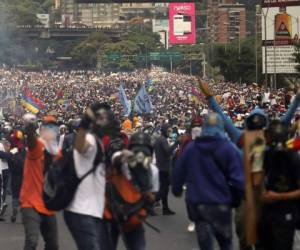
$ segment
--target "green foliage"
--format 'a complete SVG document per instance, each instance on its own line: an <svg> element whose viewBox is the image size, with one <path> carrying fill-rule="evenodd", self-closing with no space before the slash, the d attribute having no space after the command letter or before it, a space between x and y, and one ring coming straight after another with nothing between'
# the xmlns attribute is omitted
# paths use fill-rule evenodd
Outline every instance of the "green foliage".
<svg viewBox="0 0 300 250"><path fill-rule="evenodd" d="M255 50L255 44L254 39L255 38L251 37L241 42L241 52L239 53L238 45L237 42L230 45L224 46L216 46L213 50L213 54L212 65L220 68L220 73L224 76L226 80L238 82L239 81L251 83L256 81ZM257 48L258 63L258 82L261 76L261 54L259 48Z"/></svg>
<svg viewBox="0 0 300 250"><path fill-rule="evenodd" d="M124 40L127 40L133 42L133 43L142 45L149 50L155 49L160 43L160 38L159 34L150 32L148 31L138 32L140 31L136 31L132 32L128 35L124 37Z"/></svg>
<svg viewBox="0 0 300 250"><path fill-rule="evenodd" d="M96 64L98 55L101 53L102 49L105 45L107 43L111 41L109 37L108 38L105 34L98 32L94 32L96 33L91 33L88 38L76 45L74 47L71 52L71 55L74 60L78 66L85 67L94 67Z"/></svg>

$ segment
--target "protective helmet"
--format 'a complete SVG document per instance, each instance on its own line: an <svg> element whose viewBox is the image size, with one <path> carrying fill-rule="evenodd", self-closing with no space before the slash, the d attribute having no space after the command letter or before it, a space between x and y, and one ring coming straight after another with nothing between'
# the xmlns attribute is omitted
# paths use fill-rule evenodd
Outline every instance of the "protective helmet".
<svg viewBox="0 0 300 250"><path fill-rule="evenodd" d="M279 147L277 146L285 147L286 142L288 139L289 132L288 127L287 125L279 120L273 120L266 131L266 136L268 144L272 146Z"/></svg>
<svg viewBox="0 0 300 250"><path fill-rule="evenodd" d="M142 132L137 132L132 135L130 139L129 146L128 148L131 149L134 147L145 147L149 149L152 155L153 151L153 147L151 143L151 139L150 135L147 134Z"/></svg>
<svg viewBox="0 0 300 250"><path fill-rule="evenodd" d="M258 114L256 114L251 116L246 119L246 128L249 130L258 130L263 129L267 126L268 122L267 118L265 116Z"/></svg>

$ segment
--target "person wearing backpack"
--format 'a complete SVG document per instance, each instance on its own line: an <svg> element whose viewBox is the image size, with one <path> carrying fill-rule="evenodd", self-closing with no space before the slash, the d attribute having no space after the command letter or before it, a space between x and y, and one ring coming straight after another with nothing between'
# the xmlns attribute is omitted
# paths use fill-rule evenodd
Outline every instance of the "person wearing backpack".
<svg viewBox="0 0 300 250"><path fill-rule="evenodd" d="M155 177L155 175L151 167L153 150L151 143L151 137L147 134L141 132L137 132L131 136L129 143L128 148L113 153L112 158L112 165L107 180L106 196L107 204L105 212L105 217L110 223L110 233L112 240L114 250L116 250L120 234L127 250L145 250L146 246L145 231L143 225L144 220L146 219L148 210L153 204L155 197L152 193L152 189L155 178L158 178L158 170Z"/></svg>
<svg viewBox="0 0 300 250"><path fill-rule="evenodd" d="M300 157L298 153L286 147L286 142L288 139L289 129L287 125L280 121L274 120L269 126L266 132L267 147L263 155L263 162L262 171L263 175L261 200L262 204L261 213L261 217L258 228L260 243L263 250L292 250L297 224L299 221L300 179Z"/></svg>
<svg viewBox="0 0 300 250"><path fill-rule="evenodd" d="M96 103L87 109L83 116L75 137L74 150L73 155L75 168L78 178L81 178L90 172L79 184L75 193L74 197L69 205L64 212L64 218L68 228L77 246L77 250L111 250L111 244L106 223L103 218L105 201L106 172L104 152L104 148L100 139L108 133L113 121L113 114L110 107L107 103Z"/></svg>
<svg viewBox="0 0 300 250"><path fill-rule="evenodd" d="M233 198L232 189L234 188L241 198L242 197L244 186L243 163L240 155L238 151L226 137L224 130L224 124L221 117L215 113L211 113L205 120L200 137L189 143L177 160L173 173L172 191L175 196L181 196L183 189L183 185L186 184L186 201L190 220L195 222L198 241L200 249L210 250L214 250L214 237L217 240L221 250L233 250L232 215Z"/></svg>
<svg viewBox="0 0 300 250"><path fill-rule="evenodd" d="M39 233L41 233L45 243L45 250L58 250L58 238L57 223L55 213L46 209L42 196L42 192L44 179L44 175L47 170L46 157L45 158L46 153L53 158L59 157L60 154L58 148L58 126L55 117L51 116L44 116L40 131L40 136L37 135L36 117L30 114L24 115L25 125L25 130L27 151L24 165L23 176L23 180L20 193L20 204L22 215L22 219L25 232L25 241L24 250L36 250L38 243Z"/></svg>

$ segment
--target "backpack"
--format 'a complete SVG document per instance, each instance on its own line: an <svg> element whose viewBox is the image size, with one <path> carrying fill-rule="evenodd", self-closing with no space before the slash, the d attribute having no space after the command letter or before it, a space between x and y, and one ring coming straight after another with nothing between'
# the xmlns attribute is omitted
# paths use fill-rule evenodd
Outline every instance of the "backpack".
<svg viewBox="0 0 300 250"><path fill-rule="evenodd" d="M53 211L59 211L65 209L72 201L75 195L77 189L80 183L88 176L95 171L99 164L103 159L100 146L98 141L96 138L97 146L97 152L93 164L93 168L89 170L86 174L79 178L76 173L75 165L73 155L73 147L68 149L63 152L62 157L56 160L49 160L49 157L45 157L45 162L48 158L49 163L44 165L47 165L45 174L43 190L43 198L46 208Z"/></svg>
<svg viewBox="0 0 300 250"><path fill-rule="evenodd" d="M123 231L127 232L133 230L145 220L147 216L146 203L141 193L136 186L132 185L134 184L124 176L122 174L114 173L108 178L106 186L106 207L104 215L105 219L114 219L121 227Z"/></svg>

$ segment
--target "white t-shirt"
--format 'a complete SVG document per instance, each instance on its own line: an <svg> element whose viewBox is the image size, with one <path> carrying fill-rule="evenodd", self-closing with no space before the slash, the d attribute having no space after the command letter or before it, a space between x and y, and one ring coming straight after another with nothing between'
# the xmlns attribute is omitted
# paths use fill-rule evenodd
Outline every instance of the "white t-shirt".
<svg viewBox="0 0 300 250"><path fill-rule="evenodd" d="M6 161L2 160L0 160L0 174L2 174L2 170L5 170L9 168L8 165L8 163ZM0 151L6 152L5 151L5 149L2 143L0 143Z"/></svg>
<svg viewBox="0 0 300 250"><path fill-rule="evenodd" d="M263 103L269 103L270 101L270 93L266 92L267 93L264 93L263 99Z"/></svg>
<svg viewBox="0 0 300 250"><path fill-rule="evenodd" d="M99 218L103 217L105 202L105 165L102 163L100 163L97 169L83 180L78 187L73 200L69 206L66 210L72 212L91 216ZM93 168L93 164L96 154L97 150L97 146L95 137L91 134L87 134L86 139L91 146L90 146L85 154L79 154L74 148L74 153L73 153L76 172L78 177L81 177L91 169Z"/></svg>
<svg viewBox="0 0 300 250"><path fill-rule="evenodd" d="M156 160L155 153L153 155L151 166L150 164L152 174L152 178L151 180L152 184L152 188L151 192L154 192L155 193L159 191L159 186L160 188L159 181L159 171L156 164Z"/></svg>

